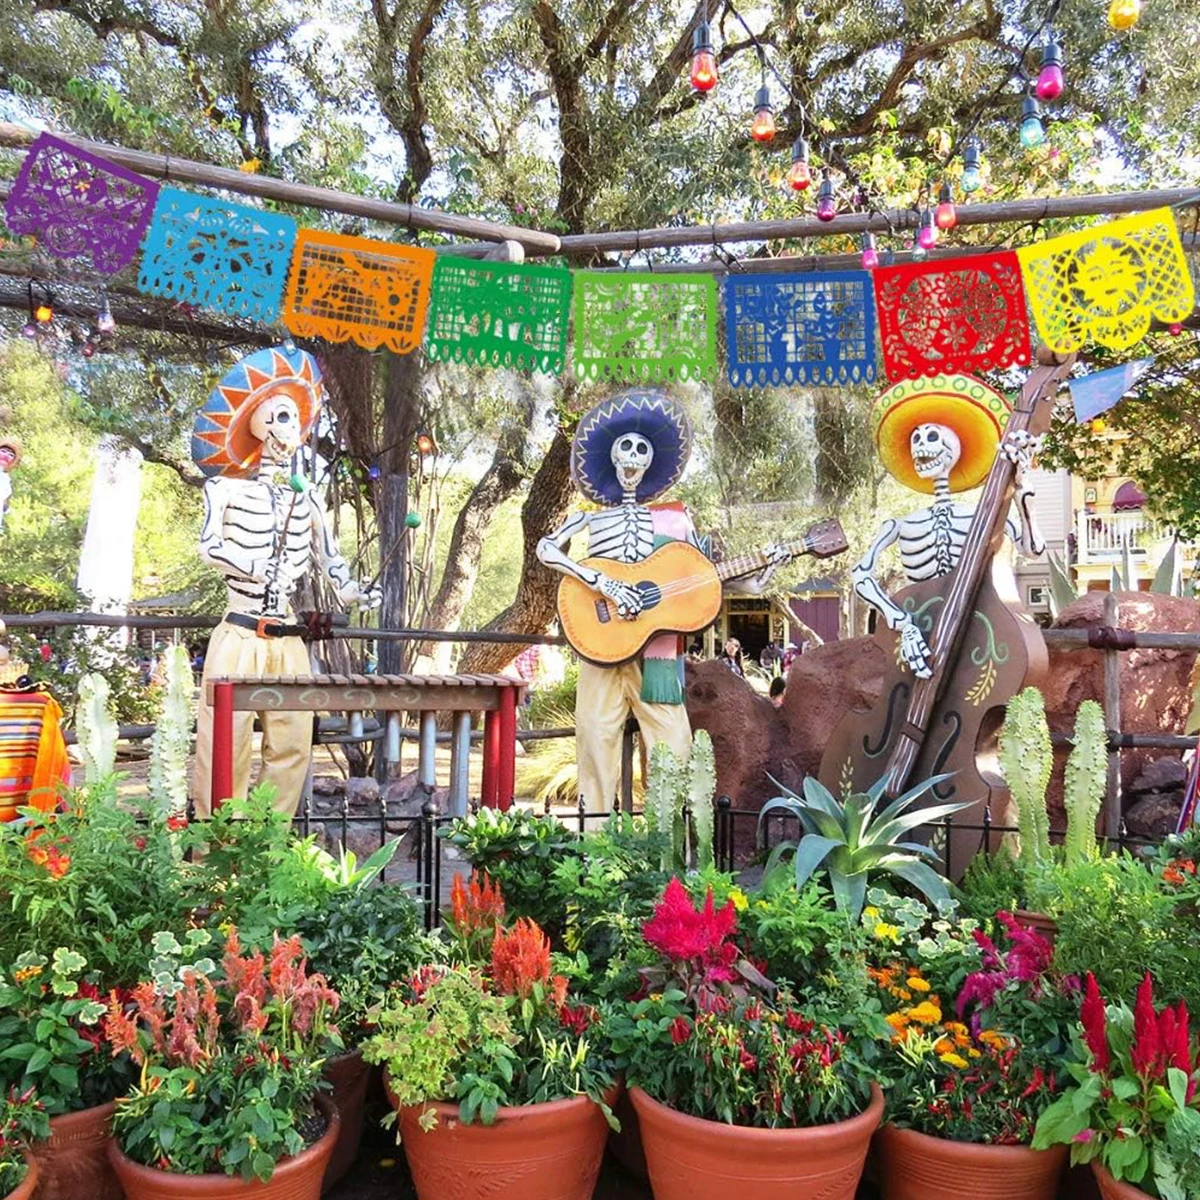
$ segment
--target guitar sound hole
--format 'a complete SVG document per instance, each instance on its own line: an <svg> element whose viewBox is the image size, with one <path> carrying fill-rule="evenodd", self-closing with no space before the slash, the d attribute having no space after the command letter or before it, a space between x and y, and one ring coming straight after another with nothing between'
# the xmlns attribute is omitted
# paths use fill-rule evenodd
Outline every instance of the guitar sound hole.
<svg viewBox="0 0 1200 1200"><path fill-rule="evenodd" d="M641 581L636 586L643 599L643 611L650 609L662 602L662 593L658 585L650 581Z"/></svg>

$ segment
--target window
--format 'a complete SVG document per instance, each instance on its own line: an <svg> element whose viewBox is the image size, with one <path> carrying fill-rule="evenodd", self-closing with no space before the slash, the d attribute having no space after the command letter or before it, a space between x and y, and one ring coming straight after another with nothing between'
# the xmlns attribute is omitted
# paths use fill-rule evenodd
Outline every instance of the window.
<svg viewBox="0 0 1200 1200"><path fill-rule="evenodd" d="M1048 585L1030 585L1027 589L1027 603L1032 607L1045 607L1049 605L1050 598Z"/></svg>

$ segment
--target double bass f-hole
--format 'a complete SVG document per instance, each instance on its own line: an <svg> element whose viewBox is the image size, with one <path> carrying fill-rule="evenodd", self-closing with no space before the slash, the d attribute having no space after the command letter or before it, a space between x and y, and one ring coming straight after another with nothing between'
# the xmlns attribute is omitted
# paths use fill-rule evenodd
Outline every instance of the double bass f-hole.
<svg viewBox="0 0 1200 1200"><path fill-rule="evenodd" d="M956 710L949 710L942 715L942 724L951 728L943 739L934 761L931 774L936 775L941 774L959 739L963 724L961 714ZM955 795L957 790L952 778L936 785L931 789L934 797L941 801L948 801Z"/></svg>
<svg viewBox="0 0 1200 1200"><path fill-rule="evenodd" d="M893 736L893 727L897 724L898 708L901 716L905 710L910 692L910 685L902 679L894 685L889 697L885 724L877 746L872 747L869 734L863 736L863 750L867 757L876 758L882 755L891 744Z"/></svg>

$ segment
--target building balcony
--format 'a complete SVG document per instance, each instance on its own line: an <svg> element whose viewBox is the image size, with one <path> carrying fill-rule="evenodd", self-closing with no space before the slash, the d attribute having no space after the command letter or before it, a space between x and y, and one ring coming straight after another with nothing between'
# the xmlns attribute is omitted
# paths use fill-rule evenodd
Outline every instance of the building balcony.
<svg viewBox="0 0 1200 1200"><path fill-rule="evenodd" d="M1091 513L1081 510L1075 513L1074 554L1073 560L1076 565L1121 563L1127 549L1135 560L1148 560L1152 564L1159 562L1172 544L1173 534L1171 527L1140 510L1106 513ZM1195 545L1180 543L1181 555L1189 560L1195 557Z"/></svg>

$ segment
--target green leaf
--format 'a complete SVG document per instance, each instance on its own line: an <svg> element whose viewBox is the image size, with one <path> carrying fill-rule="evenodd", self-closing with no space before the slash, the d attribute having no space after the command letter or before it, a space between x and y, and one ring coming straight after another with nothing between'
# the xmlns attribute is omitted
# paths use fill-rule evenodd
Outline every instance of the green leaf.
<svg viewBox="0 0 1200 1200"><path fill-rule="evenodd" d="M26 1066L27 1074L32 1075L41 1071L53 1061L53 1056L50 1050L39 1046L30 1057Z"/></svg>
<svg viewBox="0 0 1200 1200"><path fill-rule="evenodd" d="M1187 1108L1187 1094L1189 1081L1188 1076L1185 1072L1177 1067L1169 1067L1167 1074L1170 1093L1177 1107L1182 1110Z"/></svg>
<svg viewBox="0 0 1200 1200"><path fill-rule="evenodd" d="M891 864L887 869L893 874L913 885L935 904L949 898L949 893L943 878L927 864L919 861Z"/></svg>
<svg viewBox="0 0 1200 1200"><path fill-rule="evenodd" d="M1038 1120L1032 1145L1034 1149L1045 1149L1057 1144L1070 1144L1076 1136L1089 1126L1089 1112L1076 1112L1074 1105L1074 1088L1059 1098L1044 1111Z"/></svg>
<svg viewBox="0 0 1200 1200"><path fill-rule="evenodd" d="M797 849L794 859L794 868L796 887L801 888L805 885L813 873L834 849L841 845L840 841L814 833L803 837Z"/></svg>

